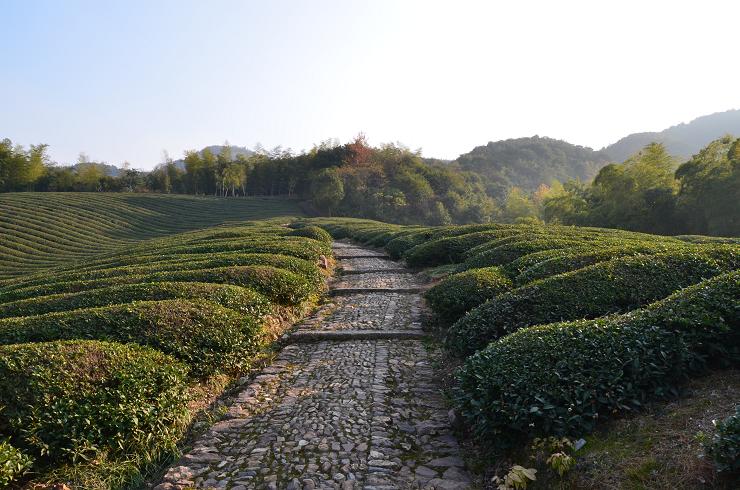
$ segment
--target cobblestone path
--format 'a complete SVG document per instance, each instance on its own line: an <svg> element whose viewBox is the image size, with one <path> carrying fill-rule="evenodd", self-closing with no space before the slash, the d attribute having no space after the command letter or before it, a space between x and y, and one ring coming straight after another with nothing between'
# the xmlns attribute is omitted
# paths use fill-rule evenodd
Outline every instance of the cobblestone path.
<svg viewBox="0 0 740 490"><path fill-rule="evenodd" d="M345 272L332 284L332 291L344 291L298 327L292 336L294 342L284 348L271 366L265 369L238 396L224 420L217 423L168 472L156 490L192 488L221 488L237 490L256 488L299 490L324 489L464 489L470 482L458 453L460 449L449 427L447 412L427 353L421 341L422 284L417 277L380 253L346 243L334 242L335 254Z"/></svg>

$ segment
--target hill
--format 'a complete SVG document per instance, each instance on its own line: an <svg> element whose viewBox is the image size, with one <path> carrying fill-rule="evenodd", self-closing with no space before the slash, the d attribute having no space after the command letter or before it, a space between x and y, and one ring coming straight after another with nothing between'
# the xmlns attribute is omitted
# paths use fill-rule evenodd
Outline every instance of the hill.
<svg viewBox="0 0 740 490"><path fill-rule="evenodd" d="M109 193L67 193L16 193L0 194L0 280L33 271L84 259L96 254L112 252L145 240L218 225L255 219L302 214L294 201L263 198L240 198L230 199L176 195Z"/></svg>
<svg viewBox="0 0 740 490"><path fill-rule="evenodd" d="M659 142L664 144L670 153L682 159L687 160L710 142L727 134L740 135L740 110L730 110L700 117L689 122L676 125L659 132L645 132L631 134L600 150L615 161L622 162L651 142Z"/></svg>
<svg viewBox="0 0 740 490"><path fill-rule="evenodd" d="M534 136L529 137L490 142L458 157L452 165L464 171L472 171L484 177L489 194L496 197L502 197L510 186L517 186L526 190L533 190L543 183L548 183L554 179L565 181L572 179L588 180L594 177L600 168L611 161L604 152L595 151L590 148L571 144L565 141L544 137Z"/></svg>

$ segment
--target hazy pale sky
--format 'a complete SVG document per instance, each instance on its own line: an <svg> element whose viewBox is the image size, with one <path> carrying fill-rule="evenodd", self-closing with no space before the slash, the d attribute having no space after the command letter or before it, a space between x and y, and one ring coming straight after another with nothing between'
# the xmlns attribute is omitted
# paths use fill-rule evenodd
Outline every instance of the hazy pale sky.
<svg viewBox="0 0 740 490"><path fill-rule="evenodd" d="M299 150L333 136L345 142L362 130L372 143L399 141L430 156L452 158L488 141L539 134L599 148L633 132L656 130L706 114L740 107L740 74L738 28L740 1L473 1L389 0L199 1L1 0L0 5L0 85L4 99L0 113L0 135L21 144L48 142L53 160L71 163L82 150L94 159L116 164L129 160L137 168L152 168L166 148L175 159L186 150L224 142L250 147L259 141L267 148L279 145Z"/></svg>

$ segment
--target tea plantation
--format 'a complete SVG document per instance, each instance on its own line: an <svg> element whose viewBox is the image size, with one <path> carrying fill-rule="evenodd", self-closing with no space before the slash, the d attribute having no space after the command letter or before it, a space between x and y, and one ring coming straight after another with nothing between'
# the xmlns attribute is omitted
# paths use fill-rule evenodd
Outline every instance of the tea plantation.
<svg viewBox="0 0 740 490"><path fill-rule="evenodd" d="M322 229L293 230L284 226L289 218L248 221L252 218L268 218L296 211L289 201L83 194L45 195L0 195L2 238L0 273L7 278L0 283L0 487L16 479L69 482L74 488L119 488L136 481L144 469L174 451L193 415L190 406L192 389L215 375L235 378L249 368L256 355L323 294L327 273L322 256L331 257L330 238Z"/></svg>
<svg viewBox="0 0 740 490"><path fill-rule="evenodd" d="M367 220L339 218L284 218L300 213L290 201L113 194L26 194L0 195L0 485L65 481L77 488L125 488L140 481L147 470L176 452L193 418L193 393L216 377L238 379L289 325L306 314L324 296L332 265L332 240L345 238L374 247L439 280L424 293L448 354L460 361L450 393L465 433L493 455L516 451L540 436L582 438L610 419L641 411L647 403L676 396L687 380L713 368L740 365L740 245L735 240L693 236L667 237L607 229L521 224L492 224L431 227L396 225ZM712 449L724 466L733 450L733 432Z"/></svg>
<svg viewBox="0 0 740 490"><path fill-rule="evenodd" d="M64 192L60 193L0 193L0 280L23 274L29 271L64 264L105 252L110 252L139 241L231 222L302 214L293 201L252 198L232 200L181 195Z"/></svg>
<svg viewBox="0 0 740 490"><path fill-rule="evenodd" d="M445 276L425 294L451 354L463 360L456 374L452 397L466 430L483 447L498 455L521 449L537 437L583 437L609 419L640 411L646 403L676 396L687 379L717 367L738 366L740 360L740 245L736 240L705 237L666 237L608 229L535 225L511 225L501 224L435 227L399 226L371 221L321 218L307 221L328 230L335 238L347 237L367 245L384 248L388 254L418 268L430 268L433 277Z"/></svg>

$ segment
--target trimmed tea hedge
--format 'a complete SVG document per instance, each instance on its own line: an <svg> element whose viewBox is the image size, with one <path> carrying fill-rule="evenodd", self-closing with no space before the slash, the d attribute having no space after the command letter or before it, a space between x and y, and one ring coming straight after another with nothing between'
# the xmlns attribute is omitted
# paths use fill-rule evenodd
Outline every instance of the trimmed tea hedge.
<svg viewBox="0 0 740 490"><path fill-rule="evenodd" d="M105 306L128 303L135 301L146 301L172 299L204 299L258 319L271 312L272 304L265 296L250 289L232 285L191 282L162 282L158 283L131 284L107 287L74 293L45 296L0 304L0 318L38 315L47 313Z"/></svg>
<svg viewBox="0 0 740 490"><path fill-rule="evenodd" d="M508 230L496 230L492 231L485 231L437 239L420 244L407 251L405 255L406 260L409 266L414 267L428 267L451 263L461 262L468 251L473 247L500 238L507 233L513 233Z"/></svg>
<svg viewBox="0 0 740 490"><path fill-rule="evenodd" d="M294 201L256 198L230 199L176 195L75 192L53 193L25 193L5 193L0 196L0 279L23 275L33 271L70 263L108 252L123 250L140 241L218 225L222 223L302 214Z"/></svg>
<svg viewBox="0 0 740 490"><path fill-rule="evenodd" d="M0 433L10 436L13 445L34 457L41 468L79 460L100 457L134 460L144 464L152 461L162 453L172 451L187 422L187 368L168 356L145 347L93 341L68 341L0 346L0 402L3 406L0 416ZM9 454L18 462L18 457L0 447L0 459Z"/></svg>
<svg viewBox="0 0 740 490"><path fill-rule="evenodd" d="M606 314L628 311L665 297L679 289L736 268L740 257L736 250L728 247L722 253L716 252L712 254L694 251L619 258L597 264L575 271L534 282L498 296L474 309L451 327L445 340L447 346L457 355L468 355L484 347L490 342L518 329L527 326L581 318L594 318Z"/></svg>
<svg viewBox="0 0 740 490"><path fill-rule="evenodd" d="M99 308L85 309L27 317L11 318L0 320L0 345L72 339L94 339L115 341L125 343L132 342L153 347L175 357L189 365L194 376L208 375L223 369L232 370L240 369L249 363L249 355L254 352L260 341L258 324L254 319L206 301L167 300L161 301L142 302Z"/></svg>
<svg viewBox="0 0 740 490"><path fill-rule="evenodd" d="M294 230L289 233L290 236L294 236L305 237L317 240L324 243L331 244L332 238L330 234L323 229L319 227L315 226L306 226Z"/></svg>
<svg viewBox="0 0 740 490"><path fill-rule="evenodd" d="M459 373L454 398L462 416L480 442L500 449L521 443L532 437L552 435L580 436L592 430L599 421L613 415L639 409L645 401L676 394L675 388L690 374L701 370L710 362L736 362L740 336L740 310L736 302L740 294L740 272L731 272L685 289L644 309L617 316L524 328L493 343L468 359Z"/></svg>
<svg viewBox="0 0 740 490"><path fill-rule="evenodd" d="M0 293L0 303L32 298L39 296L76 292L119 285L158 282L208 282L229 284L252 288L268 297L272 301L284 305L296 305L307 299L320 289L305 278L284 269L268 266L236 266L199 270L181 270L80 281L61 282L56 283L52 281L47 284L12 290Z"/></svg>
<svg viewBox="0 0 740 490"><path fill-rule="evenodd" d="M511 289L512 285L511 281L502 274L498 268L492 267L471 270L449 276L424 294L427 302L438 318L445 323L453 323L467 312L488 300Z"/></svg>

